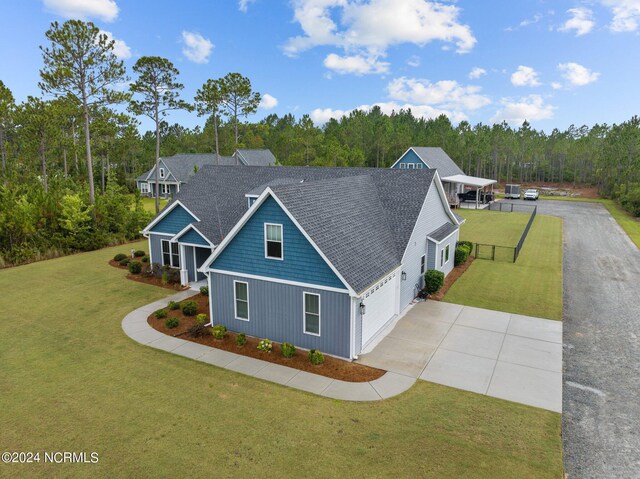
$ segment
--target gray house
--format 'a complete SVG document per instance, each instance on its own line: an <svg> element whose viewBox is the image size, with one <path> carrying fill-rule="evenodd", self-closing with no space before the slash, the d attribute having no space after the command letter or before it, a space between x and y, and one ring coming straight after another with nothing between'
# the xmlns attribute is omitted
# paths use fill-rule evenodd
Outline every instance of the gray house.
<svg viewBox="0 0 640 479"><path fill-rule="evenodd" d="M237 149L233 156L219 156L217 159L215 154L177 154L171 157L161 157L159 161L158 179L159 195L163 198L170 198L177 194L180 190L200 168L206 165L241 166L271 166L276 164L276 160L270 150L262 149ZM156 170L155 165L151 169L138 177L136 181L138 189L143 196L155 197Z"/></svg>
<svg viewBox="0 0 640 479"><path fill-rule="evenodd" d="M148 237L151 261L180 269L184 284L206 277L209 288L211 320L213 324L224 324L228 329L281 342L287 341L306 349L319 349L326 353L349 359L355 358L414 299L421 288L423 274L428 269L438 269L446 274L452 270L461 219L450 210L438 173L432 169L411 170L358 168L260 167L232 168L217 166L204 166L143 232Z"/></svg>

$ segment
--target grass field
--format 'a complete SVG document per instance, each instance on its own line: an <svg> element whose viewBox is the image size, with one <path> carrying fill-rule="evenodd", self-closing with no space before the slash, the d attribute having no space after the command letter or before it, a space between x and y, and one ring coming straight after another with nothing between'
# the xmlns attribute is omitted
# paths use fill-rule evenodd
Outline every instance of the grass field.
<svg viewBox="0 0 640 479"><path fill-rule="evenodd" d="M263 477L349 477L356 473L364 477L511 478L515 477L560 478L562 474L560 415L550 412L421 381L402 396L375 403L351 403L319 397L139 345L122 333L120 322L130 310L167 295L170 291L126 280L124 271L107 266L107 260L123 247L81 254L0 271L4 318L0 325L0 443L2 451L95 451L100 455L98 464L0 464L0 477Z"/></svg>
<svg viewBox="0 0 640 479"><path fill-rule="evenodd" d="M640 249L640 218L635 218L616 204L614 200L606 199L594 199L570 197L562 197L550 196L548 197L541 197L541 199L550 200L585 202L600 203L604 205L613 217L630 238L635 245Z"/></svg>
<svg viewBox="0 0 640 479"><path fill-rule="evenodd" d="M558 320L562 320L562 219L537 214L516 263L511 263L477 259L444 297L444 301L460 304ZM466 218L470 212L470 219L487 212L461 210L457 212ZM464 228L474 226L475 222L469 221L461 229L461 239L470 234ZM517 213L496 213L502 217L509 217Z"/></svg>
<svg viewBox="0 0 640 479"><path fill-rule="evenodd" d="M154 214L155 214L155 198L143 197L142 200L143 205L145 209L146 210ZM160 199L160 209L161 209L166 205L168 201L163 199Z"/></svg>
<svg viewBox="0 0 640 479"><path fill-rule="evenodd" d="M518 212L512 213L484 210L474 210L460 209L456 212L465 218L466 222L461 226L460 233L460 240L470 241L474 243L492 244L513 247L517 244L521 236L530 217L530 213L522 213Z"/></svg>

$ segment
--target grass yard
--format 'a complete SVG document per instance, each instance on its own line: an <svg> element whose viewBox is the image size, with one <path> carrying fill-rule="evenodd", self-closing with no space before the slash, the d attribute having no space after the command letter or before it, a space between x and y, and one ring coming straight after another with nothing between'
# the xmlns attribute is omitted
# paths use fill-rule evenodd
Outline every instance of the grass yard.
<svg viewBox="0 0 640 479"><path fill-rule="evenodd" d="M460 240L470 241L474 243L492 244L511 247L515 247L521 236L530 217L530 213L526 213L516 212L512 213L484 210L460 209L456 211L459 215L464 217L467 221L461 226L460 233Z"/></svg>
<svg viewBox="0 0 640 479"><path fill-rule="evenodd" d="M95 451L100 455L98 464L0 464L1 477L204 477L260 477L266 475L309 477L350 477L356 472L364 477L510 478L514 477L559 478L563 475L559 414L420 381L407 393L389 400L372 403L351 403L323 398L145 347L130 340L121 330L121 320L130 310L172 293L167 290L126 280L124 271L108 266L107 259L126 248L120 247L56 259L0 271L4 321L0 322L0 443L3 451ZM545 234L549 227L538 220L534 235ZM527 243L533 249L539 236Z"/></svg>
<svg viewBox="0 0 640 479"><path fill-rule="evenodd" d="M449 290L443 300L448 302L558 320L562 320L562 220L556 217L546 216L537 214L516 263L510 263L486 260L476 260L466 272ZM486 212L461 210L457 212L466 218L469 212L473 218ZM477 223L468 221L462 228L461 239L466 239L465 227L473 226ZM517 213L495 213L504 217L509 217Z"/></svg>
<svg viewBox="0 0 640 479"><path fill-rule="evenodd" d="M143 197L142 199L142 203L146 211L147 211L155 215L155 198ZM164 199L160 199L160 208L162 211L162 208L166 205L168 201Z"/></svg>
<svg viewBox="0 0 640 479"><path fill-rule="evenodd" d="M586 202L599 203L604 205L613 217L630 238L636 247L640 248L640 218L636 218L631 215L612 200L610 199L596 199L569 197L565 197L547 196L540 199L551 200Z"/></svg>

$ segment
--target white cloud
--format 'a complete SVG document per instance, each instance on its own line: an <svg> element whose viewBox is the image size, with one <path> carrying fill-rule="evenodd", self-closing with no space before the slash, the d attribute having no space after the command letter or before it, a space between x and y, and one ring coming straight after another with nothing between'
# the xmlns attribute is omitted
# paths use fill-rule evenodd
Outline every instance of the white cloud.
<svg viewBox="0 0 640 479"><path fill-rule="evenodd" d="M539 13L537 13L530 19L526 19L520 22L519 26L521 27L525 27L532 24L538 23L543 17L543 15Z"/></svg>
<svg viewBox="0 0 640 479"><path fill-rule="evenodd" d="M581 36L590 32L595 27L595 22L593 19L593 13L590 9L582 7L577 7L567 10L567 12L571 17L562 26L558 28L559 31L568 32L575 31L575 36Z"/></svg>
<svg viewBox="0 0 640 479"><path fill-rule="evenodd" d="M516 100L505 98L501 99L502 107L490 120L493 123L500 123L504 121L513 125L521 125L525 120L529 121L533 121L549 119L553 117L556 107L544 103L542 96L533 94Z"/></svg>
<svg viewBox="0 0 640 479"><path fill-rule="evenodd" d="M610 29L615 32L629 32L637 30L640 22L640 0L601 0L601 3L605 6L611 8L613 14L613 18L609 26Z"/></svg>
<svg viewBox="0 0 640 479"><path fill-rule="evenodd" d="M532 68L527 66L520 65L517 69L511 76L511 83L515 86L536 86L541 85L538 78L539 74Z"/></svg>
<svg viewBox="0 0 640 479"><path fill-rule="evenodd" d="M108 41L114 40L114 46L113 53L120 59L126 59L131 58L132 55L131 50L124 40L114 38L112 33L108 31L101 31L101 33L107 36Z"/></svg>
<svg viewBox="0 0 640 479"><path fill-rule="evenodd" d="M563 78L572 86L583 86L596 81L599 77L600 73L591 70L577 63L569 62L570 63L559 64L558 68L561 72Z"/></svg>
<svg viewBox="0 0 640 479"><path fill-rule="evenodd" d="M65 18L70 18L86 20L90 18L97 18L106 22L113 22L118 17L119 9L114 0L43 0L44 6L50 11Z"/></svg>
<svg viewBox="0 0 640 479"><path fill-rule="evenodd" d="M246 13L248 9L249 4L253 3L256 1L254 0L239 0L238 3L238 7L241 12Z"/></svg>
<svg viewBox="0 0 640 479"><path fill-rule="evenodd" d="M208 63L211 52L214 47L213 43L198 33L194 32L182 31L182 38L184 45L182 52L187 58L195 63L203 64L204 63Z"/></svg>
<svg viewBox="0 0 640 479"><path fill-rule="evenodd" d="M553 82L552 81L551 86L554 90L558 90L562 88L562 84L558 82Z"/></svg>
<svg viewBox="0 0 640 479"><path fill-rule="evenodd" d="M407 61L407 65L415 68L416 67L420 66L421 62L421 58L416 55L412 55Z"/></svg>
<svg viewBox="0 0 640 479"><path fill-rule="evenodd" d="M262 95L261 96L260 107L267 110L275 108L278 104L278 102L277 98L276 98L271 95L267 93L266 93Z"/></svg>
<svg viewBox="0 0 640 479"><path fill-rule="evenodd" d="M487 72L485 69L478 67L474 67L471 71L468 76L471 79L476 79L487 74Z"/></svg>
<svg viewBox="0 0 640 479"><path fill-rule="evenodd" d="M391 99L419 105L432 105L444 110L474 110L492 103L487 96L480 94L481 88L476 86L464 86L453 80L444 80L433 83L423 79L401 77L391 81L386 88Z"/></svg>
<svg viewBox="0 0 640 479"><path fill-rule="evenodd" d="M371 56L365 57L361 55L343 56L332 53L325 58L323 63L325 67L340 74L354 74L358 75L387 73L389 70L389 63L378 61L376 57Z"/></svg>
<svg viewBox="0 0 640 479"><path fill-rule="evenodd" d="M342 49L346 58L352 57L373 58L384 57L389 46L407 43L423 46L436 40L454 44L458 53L467 53L474 47L476 40L469 26L460 23L458 19L461 9L455 5L423 0L370 0L366 2L359 0L293 0L294 20L302 27L303 35L289 38L284 47L284 52L289 56L295 56L302 52L317 46L333 46Z"/></svg>

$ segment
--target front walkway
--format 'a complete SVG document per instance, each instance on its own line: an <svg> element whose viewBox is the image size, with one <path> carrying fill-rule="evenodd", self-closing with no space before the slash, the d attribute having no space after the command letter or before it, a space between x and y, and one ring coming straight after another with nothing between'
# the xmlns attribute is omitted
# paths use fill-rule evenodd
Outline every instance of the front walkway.
<svg viewBox="0 0 640 479"><path fill-rule="evenodd" d="M562 411L562 322L434 301L428 301L417 304L405 314L373 350L359 358L360 363L403 375L558 412Z"/></svg>
<svg viewBox="0 0 640 479"><path fill-rule="evenodd" d="M186 290L142 307L128 314L122 321L122 328L129 337L141 344L258 378L330 398L354 401L371 401L384 399L398 395L407 390L416 382L415 378L389 371L374 381L357 383L338 380L225 351L166 335L152 328L147 321L148 316L167 305L169 301L181 301L194 295L192 290Z"/></svg>

